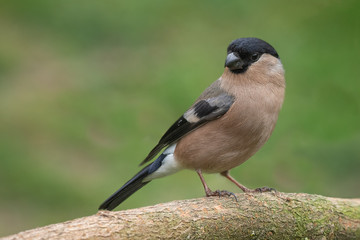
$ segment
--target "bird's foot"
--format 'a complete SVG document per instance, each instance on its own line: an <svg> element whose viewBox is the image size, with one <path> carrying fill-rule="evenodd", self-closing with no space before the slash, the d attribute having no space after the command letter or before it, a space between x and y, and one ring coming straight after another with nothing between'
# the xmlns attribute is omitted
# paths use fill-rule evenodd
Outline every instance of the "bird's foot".
<svg viewBox="0 0 360 240"><path fill-rule="evenodd" d="M208 190L210 191L206 191L206 197L217 196L220 198L221 197L225 197L223 196L229 197L233 196L237 203L237 200L238 202L236 195L234 193L224 190L218 190L214 191Z"/></svg>
<svg viewBox="0 0 360 240"><path fill-rule="evenodd" d="M251 189L247 189L243 192L248 193L256 193L271 192L277 192L276 189L268 187L260 187L262 188Z"/></svg>

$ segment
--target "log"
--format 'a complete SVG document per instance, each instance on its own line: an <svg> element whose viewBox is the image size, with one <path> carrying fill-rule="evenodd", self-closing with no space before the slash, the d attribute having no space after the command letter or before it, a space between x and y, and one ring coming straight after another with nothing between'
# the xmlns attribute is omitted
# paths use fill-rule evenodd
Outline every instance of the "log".
<svg viewBox="0 0 360 240"><path fill-rule="evenodd" d="M26 231L10 236L2 238L3 240L18 239L146 239L360 239L360 199L342 199L299 193L255 193L253 194L236 194L238 202L232 197L214 197L175 201L141 208L114 212L106 211L99 211L94 215L56 224L46 226Z"/></svg>

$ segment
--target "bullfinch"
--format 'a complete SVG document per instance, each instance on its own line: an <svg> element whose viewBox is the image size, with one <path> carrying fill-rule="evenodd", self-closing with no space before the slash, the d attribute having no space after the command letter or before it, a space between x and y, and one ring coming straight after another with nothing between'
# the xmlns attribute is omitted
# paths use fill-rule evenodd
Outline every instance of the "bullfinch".
<svg viewBox="0 0 360 240"><path fill-rule="evenodd" d="M99 209L112 210L138 190L153 180L170 175L184 169L195 170L199 176L207 196L223 196L233 194L226 191L211 191L204 179L202 173L219 173L234 183L244 192L260 192L273 190L267 187L250 189L236 181L229 173L231 169L243 163L258 151L269 138L276 124L283 101L285 92L285 86L284 69L277 52L269 43L257 38L240 38L231 42L227 49L227 55L223 74L205 90L189 109L168 129L148 155L141 163L141 165L149 162L161 152L155 160L147 165L112 195L100 205Z"/></svg>

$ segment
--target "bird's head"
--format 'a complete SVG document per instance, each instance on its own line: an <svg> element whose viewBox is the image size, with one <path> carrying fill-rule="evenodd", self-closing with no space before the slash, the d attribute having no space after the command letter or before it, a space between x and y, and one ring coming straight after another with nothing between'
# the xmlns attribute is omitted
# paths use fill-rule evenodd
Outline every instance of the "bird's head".
<svg viewBox="0 0 360 240"><path fill-rule="evenodd" d="M240 38L235 40L230 43L227 49L227 57L225 63L225 67L227 67L232 73L236 74L240 74L246 72L249 67L253 64L257 62L262 56L262 55L267 54L279 59L279 57L275 49L271 45L264 41L260 39L256 38Z"/></svg>

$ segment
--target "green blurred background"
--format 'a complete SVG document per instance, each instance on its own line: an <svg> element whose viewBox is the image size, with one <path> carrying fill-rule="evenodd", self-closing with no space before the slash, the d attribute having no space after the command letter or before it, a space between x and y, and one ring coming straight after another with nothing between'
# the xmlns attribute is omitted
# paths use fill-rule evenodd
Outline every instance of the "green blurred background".
<svg viewBox="0 0 360 240"><path fill-rule="evenodd" d="M63 221L96 213L99 204L139 170L139 164L166 130L192 103L205 88L222 74L227 44L235 38L253 36L261 38L271 43L278 50L286 71L287 89L285 102L276 128L269 142L249 161L232 171L234 177L249 187L271 186L280 191L313 193L336 197L360 197L360 69L359 65L360 43L360 2L355 0L341 1L157 1L49 1L45 0L17 1L3 1L0 7L0 236L44 225ZM172 200L201 197L205 194L197 175L191 171L184 171L175 175L152 182L121 205L117 210L139 207ZM223 189L240 192L235 186L219 175L205 175L212 189Z"/></svg>

